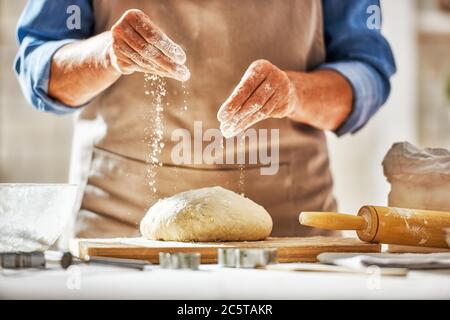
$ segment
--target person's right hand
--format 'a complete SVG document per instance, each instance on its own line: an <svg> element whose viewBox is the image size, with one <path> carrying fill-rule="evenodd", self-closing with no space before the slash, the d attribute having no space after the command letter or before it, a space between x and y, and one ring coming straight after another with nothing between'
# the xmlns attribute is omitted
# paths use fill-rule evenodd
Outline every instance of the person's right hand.
<svg viewBox="0 0 450 320"><path fill-rule="evenodd" d="M145 13L140 10L134 9L125 12L119 20L115 23L111 29L112 42L109 49L109 56L113 67L121 74L130 74L134 72L141 72L153 74L160 76L173 78L180 81L187 81L190 77L190 73L188 69L184 64L186 61L186 55L182 48L174 42L157 27Z"/></svg>

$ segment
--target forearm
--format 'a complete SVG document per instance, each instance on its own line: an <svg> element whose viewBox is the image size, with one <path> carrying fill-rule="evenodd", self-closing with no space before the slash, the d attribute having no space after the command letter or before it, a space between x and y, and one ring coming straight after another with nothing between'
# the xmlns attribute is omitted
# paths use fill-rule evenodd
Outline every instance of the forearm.
<svg viewBox="0 0 450 320"><path fill-rule="evenodd" d="M287 73L296 90L297 102L289 117L295 121L304 123L323 130L329 130L333 131L339 128L342 123L347 119L352 110L353 98L353 91L351 86L347 79L334 70L319 70L311 72L302 72L288 71Z"/></svg>
<svg viewBox="0 0 450 320"><path fill-rule="evenodd" d="M51 64L48 92L49 96L71 107L76 107L85 104L112 84L120 77L120 73L112 67L108 51L111 41L111 33L108 31L88 39L68 44L60 48L54 55Z"/></svg>

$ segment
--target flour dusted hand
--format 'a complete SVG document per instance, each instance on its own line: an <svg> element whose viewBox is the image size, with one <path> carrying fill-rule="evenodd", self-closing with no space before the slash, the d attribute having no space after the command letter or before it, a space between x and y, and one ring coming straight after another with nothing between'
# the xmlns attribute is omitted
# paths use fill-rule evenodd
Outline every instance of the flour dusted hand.
<svg viewBox="0 0 450 320"><path fill-rule="evenodd" d="M190 73L188 69L184 64L186 60L186 55L182 48L174 42L157 27L145 13L140 10L133 9L125 12L122 16L111 29L111 33L112 41L109 50L109 55L113 66L120 74L130 74L134 72L140 72L149 73L165 77L170 77L184 82L190 78Z"/></svg>
<svg viewBox="0 0 450 320"><path fill-rule="evenodd" d="M258 122L268 118L280 118L288 116L292 113L297 103L298 103L294 85L289 78L286 72L282 71L267 60L258 60L252 63L233 92L220 108L217 115L222 133L224 137L228 138L236 135Z"/></svg>
<svg viewBox="0 0 450 320"><path fill-rule="evenodd" d="M140 227L141 234L147 239L173 241L229 241L262 240L270 235L272 228L272 219L265 209L251 200L221 187L210 187L183 192L159 201L151 207L141 222Z"/></svg>

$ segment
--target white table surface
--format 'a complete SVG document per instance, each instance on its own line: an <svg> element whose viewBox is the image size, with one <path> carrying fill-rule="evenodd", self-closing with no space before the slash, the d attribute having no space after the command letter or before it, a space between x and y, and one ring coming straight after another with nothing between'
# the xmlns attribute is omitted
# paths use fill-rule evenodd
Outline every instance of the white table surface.
<svg viewBox="0 0 450 320"><path fill-rule="evenodd" d="M381 276L366 274L279 271L234 269L220 269L214 266L202 266L200 271L170 270L159 269L142 271L112 267L82 265L72 267L67 270L58 269L50 270L16 271L6 270L0 271L0 299L175 299L450 299L450 270L430 271L410 271L406 277Z"/></svg>

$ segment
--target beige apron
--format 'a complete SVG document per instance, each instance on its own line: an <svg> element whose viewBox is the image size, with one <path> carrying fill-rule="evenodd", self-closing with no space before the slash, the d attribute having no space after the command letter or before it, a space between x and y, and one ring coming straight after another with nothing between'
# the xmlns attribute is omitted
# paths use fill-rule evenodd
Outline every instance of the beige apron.
<svg viewBox="0 0 450 320"><path fill-rule="evenodd" d="M221 165L196 164L177 166L171 160L171 151L176 143L171 141L171 133L178 128L186 128L192 133L195 121L201 121L203 130L220 127L216 117L218 108L232 91L251 62L264 57L283 70L309 70L324 61L321 0L283 0L93 0L96 34L108 30L128 8L143 9L160 28L185 49L192 77L185 85L173 80L164 80L166 93L163 99L164 148L159 158L164 166L155 168L148 164L150 151L149 138L155 127L155 97L144 92L154 90L144 83L144 75L140 73L122 77L78 114L73 148L71 180L80 184L83 193L76 222L76 235L82 237L137 236L139 222L147 210L157 199L190 189L218 185L240 192L265 207L273 217L274 223L273 235L303 235L318 234L317 230L301 227L298 222L298 214L303 210L334 210L336 205L332 192L332 183L325 137L322 131L284 119L270 119L257 124L255 128L279 129L279 169L276 175L261 175L259 164L247 165L243 168L237 164ZM156 192L152 191L148 184L148 170L156 173ZM246 150L253 150L258 145L249 145Z"/></svg>

